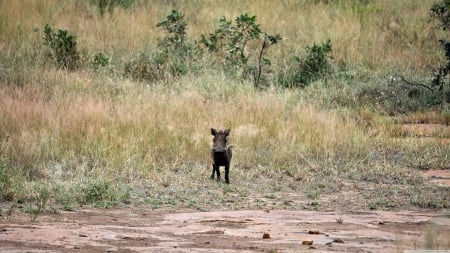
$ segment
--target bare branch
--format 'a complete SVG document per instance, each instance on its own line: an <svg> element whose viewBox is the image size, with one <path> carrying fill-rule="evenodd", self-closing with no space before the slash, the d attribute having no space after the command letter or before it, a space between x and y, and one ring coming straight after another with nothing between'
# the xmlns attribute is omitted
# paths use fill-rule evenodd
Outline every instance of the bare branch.
<svg viewBox="0 0 450 253"><path fill-rule="evenodd" d="M403 76L399 75L398 75L401 80L405 83L409 85L418 86L426 89L432 92L433 92L433 89L427 85L420 83L413 82L406 80Z"/></svg>

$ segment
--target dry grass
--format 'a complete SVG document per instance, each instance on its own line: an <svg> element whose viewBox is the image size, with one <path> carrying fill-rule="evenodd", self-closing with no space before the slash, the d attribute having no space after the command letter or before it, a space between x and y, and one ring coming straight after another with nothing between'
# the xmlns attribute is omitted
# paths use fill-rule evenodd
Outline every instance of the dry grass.
<svg viewBox="0 0 450 253"><path fill-rule="evenodd" d="M449 148L446 144L402 141L391 137L389 130L391 123L373 120L371 128L358 122L350 110L322 110L293 90L256 92L249 83L233 88L222 84L227 82L223 76L185 77L174 84L175 89L160 87L127 86L127 82L122 83L123 87L116 95L96 95L97 88L84 82L73 82L70 87L55 87L51 96L32 88L1 88L1 139L10 138L2 144L2 161L28 180L42 180L55 185L66 182L65 194L74 194L70 188L102 182L128 184L138 187L145 184L147 189L137 194L156 207L184 205L199 208L227 207L232 208L265 208L269 202L253 203L252 199L279 198L279 194L299 190L314 198L337 191L354 180L368 183L371 187L349 188L356 193L373 188L361 203L362 207L393 208L411 205L405 198L413 188L424 183L417 171L405 167L432 163L437 166L448 161ZM232 128L231 141L235 148L231 177L233 186L218 187L207 179L211 170L209 158L209 127L228 127ZM300 196L287 194L286 201L276 200L274 208L287 204L308 209L309 203L293 201ZM401 187L396 198L381 191L381 185L409 185L406 189ZM321 200L321 207L327 209L342 197L339 195ZM444 197L432 207L446 206L449 202ZM16 197L27 194L16 188ZM230 201L239 195L242 203ZM420 199L421 205L427 206L426 200Z"/></svg>
<svg viewBox="0 0 450 253"><path fill-rule="evenodd" d="M142 2L136 1L136 7L131 10L116 8L112 15L107 14L103 19L99 16L95 5L91 5L81 1L77 2L65 1L56 3L51 0L43 1L19 1L0 3L0 16L2 37L0 47L4 50L27 50L39 43L43 27L48 23L58 28L66 29L76 34L80 45L92 52L104 51L117 56L122 56L150 46L155 46L161 31L154 25L174 8L183 12L188 22L188 36L196 40L204 33L208 34L217 28L219 18L233 19L244 12L257 16L262 28L270 33L280 33L285 39L280 47L274 47L272 54L284 56L303 49L314 42L320 43L330 38L333 44L333 56L336 62L348 65L365 65L379 71L387 67L402 70L408 69L416 71L435 66L440 54L436 49L438 36L432 24L428 23L431 0L417 2L407 1L370 1L368 5L352 1L339 1L329 4L314 4L310 1L286 1L280 2L264 1L257 4L252 1L217 1L213 4L208 2L177 2L170 4L157 1Z"/></svg>
<svg viewBox="0 0 450 253"><path fill-rule="evenodd" d="M394 69L426 71L439 60L431 25L426 23L428 9L432 1L375 1L366 6L337 3L328 5L294 1L272 2L235 1L203 2L177 2L172 6L158 2L137 2L137 7L131 10L116 8L112 16L99 17L95 8L82 1L48 1L0 1L0 58L4 60L0 67L0 103L0 181L4 197L19 199L34 191L29 185L41 180L51 189L60 203L83 201L72 196L79 194L96 195L98 190L124 196L121 184L135 186L133 197L147 199L147 203L157 206L185 205L198 208L266 208L274 203L271 207L310 208L348 208L348 197L360 208L379 208L406 207L412 203L405 200L425 184L416 169L423 166L438 167L449 161L450 147L444 143L399 139L393 121L364 108L327 106L344 88L337 86L323 87L313 86L304 90L254 89L251 84L230 79L222 73L207 69L151 86L134 82L117 75L83 69L73 72L58 70L46 64L42 52L42 28L48 23L75 33L83 52L105 51L113 57L113 62L119 62L133 54L155 46L159 32L154 25L174 7L182 10L189 24L189 36L195 38L216 28L219 17L233 18L245 11L257 16L263 28L270 33L280 32L286 40L271 52L281 66L291 52L302 50L305 46L331 38L335 61L340 64L363 66L376 72ZM218 185L206 180L210 173L209 150L209 127L231 127L231 141L235 147L231 176L232 186ZM433 208L449 208L448 188L437 188L438 196L445 196L433 202ZM427 197L435 193L435 188L424 187L419 198L420 206L427 207ZM398 195L394 198L388 184L395 184Z"/></svg>

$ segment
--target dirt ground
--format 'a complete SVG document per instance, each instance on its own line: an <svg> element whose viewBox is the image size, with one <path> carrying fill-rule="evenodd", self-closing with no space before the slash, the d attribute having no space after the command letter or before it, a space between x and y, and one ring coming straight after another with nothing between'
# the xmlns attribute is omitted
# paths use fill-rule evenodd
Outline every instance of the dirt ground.
<svg viewBox="0 0 450 253"><path fill-rule="evenodd" d="M148 210L144 208L127 207L116 209L83 209L72 212L64 212L39 216L36 222L30 222L30 215L20 212L16 212L0 222L0 252L12 253L21 252L203 252L363 252L402 252L406 249L423 249L430 246L435 249L450 249L450 214L435 213L418 211L401 211L389 212L385 211L351 212L342 213L338 212L295 211L278 210L266 211L262 210L224 211L201 212L190 210Z"/></svg>

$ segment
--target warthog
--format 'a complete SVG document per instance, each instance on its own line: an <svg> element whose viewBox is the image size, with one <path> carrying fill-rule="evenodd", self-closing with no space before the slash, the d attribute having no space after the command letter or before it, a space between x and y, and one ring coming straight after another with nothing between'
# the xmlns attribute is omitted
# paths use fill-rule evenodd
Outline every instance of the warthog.
<svg viewBox="0 0 450 253"><path fill-rule="evenodd" d="M230 132L230 129L222 130L217 130L211 127L211 134L214 136L213 141L213 146L211 150L211 156L213 161L212 163L213 169L211 179L214 179L214 174L217 173L217 180L220 181L220 174L219 167L224 165L225 169L225 179L227 184L229 184L229 173L230 163L232 156L232 146L228 145L228 141L227 138Z"/></svg>

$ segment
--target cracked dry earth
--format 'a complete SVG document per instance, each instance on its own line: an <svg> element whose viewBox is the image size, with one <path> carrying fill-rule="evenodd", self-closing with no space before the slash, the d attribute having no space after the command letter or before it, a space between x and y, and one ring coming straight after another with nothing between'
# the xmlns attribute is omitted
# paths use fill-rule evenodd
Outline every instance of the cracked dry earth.
<svg viewBox="0 0 450 253"><path fill-rule="evenodd" d="M10 253L25 252L180 252L334 252L402 252L406 249L425 249L427 234L432 234L434 243L439 245L439 250L450 246L450 215L415 211L332 212L273 210L275 211L223 211L201 212L190 210L148 210L143 208L127 207L125 208L104 210L94 209L84 209L73 212L64 212L39 216L37 222L30 222L30 216L17 212L0 222L0 252Z"/></svg>

